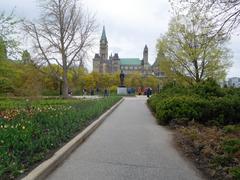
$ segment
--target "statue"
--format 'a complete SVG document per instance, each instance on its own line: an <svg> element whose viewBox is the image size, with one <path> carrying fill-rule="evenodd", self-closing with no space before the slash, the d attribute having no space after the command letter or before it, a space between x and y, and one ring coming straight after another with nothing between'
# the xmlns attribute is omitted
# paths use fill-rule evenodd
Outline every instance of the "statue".
<svg viewBox="0 0 240 180"><path fill-rule="evenodd" d="M124 85L124 81L125 75L121 69L120 78L120 87L126 87Z"/></svg>

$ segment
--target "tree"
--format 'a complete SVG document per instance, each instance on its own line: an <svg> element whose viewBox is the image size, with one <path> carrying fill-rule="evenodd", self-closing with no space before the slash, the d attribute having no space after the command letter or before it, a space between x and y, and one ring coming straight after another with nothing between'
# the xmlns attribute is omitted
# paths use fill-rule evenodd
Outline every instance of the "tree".
<svg viewBox="0 0 240 180"><path fill-rule="evenodd" d="M150 87L156 92L157 92L159 84L159 81L161 81L154 76L147 76L143 81L143 86L146 87Z"/></svg>
<svg viewBox="0 0 240 180"><path fill-rule="evenodd" d="M22 53L22 60L23 64L31 64L32 62L31 56L29 52L26 50L25 49Z"/></svg>
<svg viewBox="0 0 240 180"><path fill-rule="evenodd" d="M184 9L189 8L189 9L198 7L196 8L201 9L201 10L203 14L207 14L212 17L215 23L217 24L215 33L219 32L220 31L224 31L228 33L239 26L240 20L240 0L170 0L172 4L176 4L180 3L181 5Z"/></svg>
<svg viewBox="0 0 240 180"><path fill-rule="evenodd" d="M42 83L43 81L44 75L37 69L31 64L27 64L23 65L24 64L18 64L19 67L22 68L22 71L20 80L21 84L19 86L18 91L18 95L25 96L40 96L43 91Z"/></svg>
<svg viewBox="0 0 240 180"><path fill-rule="evenodd" d="M63 84L63 96L66 97L68 96L68 78L67 78L69 67L70 69L72 65L76 65L77 62L82 62L80 57L85 56L87 50L93 46L93 33L96 27L94 17L88 13L89 12L84 11L82 7L77 5L78 0L42 0L40 6L42 11L42 15L40 19L38 24L31 22L24 22L24 28L25 30L35 42L35 48L38 55L38 63L42 64L46 64L51 67L53 64L57 64L61 67L63 72L62 76ZM58 76L59 80L62 78Z"/></svg>
<svg viewBox="0 0 240 180"><path fill-rule="evenodd" d="M142 83L143 78L141 74L138 72L133 72L133 73L126 75L125 79L125 83L127 87L132 87L136 88L144 86L143 85L143 81Z"/></svg>
<svg viewBox="0 0 240 180"><path fill-rule="evenodd" d="M7 15L3 12L0 13L0 41L3 41L6 47L6 51L8 54L8 56L12 56L16 55L19 51L19 42L16 40L17 36L17 30L16 28L17 26L21 21L14 16L14 12L13 11L8 15Z"/></svg>
<svg viewBox="0 0 240 180"><path fill-rule="evenodd" d="M231 64L229 60L230 56L229 51L226 47L226 42L227 44L229 38L223 33L219 32L216 36L212 36L212 30L216 25L206 16L201 14L201 12L196 9L193 9L185 15L179 15L173 18L170 22L168 32L160 40L159 38L157 46L158 52L161 51L164 53L164 58L160 62L161 68L166 74L168 76L178 80L184 81L190 84L198 83L208 78L212 78L216 80L223 79L226 75L226 70Z"/></svg>
<svg viewBox="0 0 240 180"><path fill-rule="evenodd" d="M7 49L4 41L2 37L0 37L0 60L8 59L7 58Z"/></svg>

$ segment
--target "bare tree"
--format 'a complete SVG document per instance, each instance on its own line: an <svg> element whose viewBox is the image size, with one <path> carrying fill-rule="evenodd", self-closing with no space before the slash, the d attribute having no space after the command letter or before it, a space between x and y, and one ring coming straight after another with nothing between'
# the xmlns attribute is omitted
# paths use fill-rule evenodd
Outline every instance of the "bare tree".
<svg viewBox="0 0 240 180"><path fill-rule="evenodd" d="M186 9L186 5L187 6L191 8L192 7L201 9L202 13L207 14L213 18L216 24L218 24L215 34L216 34L221 31L221 32L225 31L226 33L230 33L231 31L239 26L240 22L240 0L170 0L172 4L176 4L180 3L181 5L179 6L185 6L184 8Z"/></svg>
<svg viewBox="0 0 240 180"><path fill-rule="evenodd" d="M24 22L24 29L30 36L33 40L35 49L37 52L38 58L38 63L42 64L46 64L50 67L56 64L61 67L63 72L62 77L59 76L58 79L63 81L63 96L68 98L68 81L67 77L69 68L78 62L88 49L92 47L94 42L93 39L93 34L96 28L96 22L94 16L87 12L83 10L82 6L77 6L80 4L78 0L41 0L40 6L42 13L38 23L28 22Z"/></svg>

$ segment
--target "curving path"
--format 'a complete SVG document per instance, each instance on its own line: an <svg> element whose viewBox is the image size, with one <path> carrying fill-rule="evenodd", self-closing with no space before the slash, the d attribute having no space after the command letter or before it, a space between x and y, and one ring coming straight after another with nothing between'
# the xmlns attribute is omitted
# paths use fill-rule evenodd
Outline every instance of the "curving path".
<svg viewBox="0 0 240 180"><path fill-rule="evenodd" d="M179 154L172 144L172 132L156 124L156 121L147 107L145 97L137 97L135 98L125 98L125 100L85 142L57 169L46 179L53 180L199 180L203 179L197 170Z"/></svg>

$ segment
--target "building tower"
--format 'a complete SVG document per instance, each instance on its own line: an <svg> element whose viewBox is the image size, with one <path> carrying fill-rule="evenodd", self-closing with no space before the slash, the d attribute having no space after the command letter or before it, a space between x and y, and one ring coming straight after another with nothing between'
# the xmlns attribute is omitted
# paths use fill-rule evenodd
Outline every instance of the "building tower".
<svg viewBox="0 0 240 180"><path fill-rule="evenodd" d="M148 75L150 72L150 64L148 62L148 48L146 44L143 51L143 69L142 73L145 75Z"/></svg>
<svg viewBox="0 0 240 180"><path fill-rule="evenodd" d="M103 26L102 37L101 35L100 44L100 56L102 60L104 60L108 59L108 43L105 30L105 26Z"/></svg>
<svg viewBox="0 0 240 180"><path fill-rule="evenodd" d="M147 45L145 45L143 53L143 63L144 65L148 65L149 64L148 61L148 49Z"/></svg>

